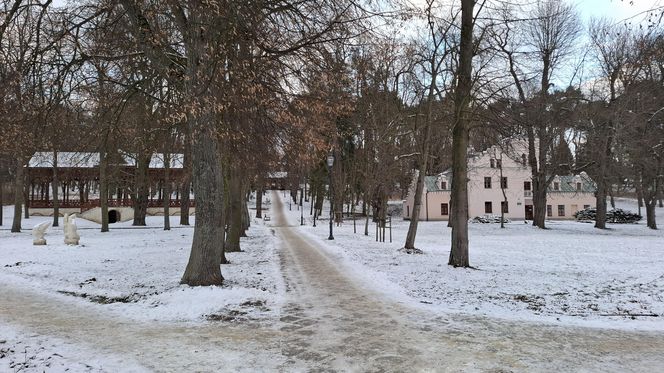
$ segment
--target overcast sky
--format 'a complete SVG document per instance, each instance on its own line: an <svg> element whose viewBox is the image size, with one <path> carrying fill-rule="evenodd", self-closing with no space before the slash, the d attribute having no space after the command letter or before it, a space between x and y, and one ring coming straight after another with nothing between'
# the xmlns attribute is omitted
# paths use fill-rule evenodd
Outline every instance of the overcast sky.
<svg viewBox="0 0 664 373"><path fill-rule="evenodd" d="M627 19L633 17L634 21L639 21L643 18L637 15L642 13L650 9L656 8L664 5L664 0L578 0L574 1L584 20L594 16L597 17L602 17L602 16L619 20Z"/></svg>

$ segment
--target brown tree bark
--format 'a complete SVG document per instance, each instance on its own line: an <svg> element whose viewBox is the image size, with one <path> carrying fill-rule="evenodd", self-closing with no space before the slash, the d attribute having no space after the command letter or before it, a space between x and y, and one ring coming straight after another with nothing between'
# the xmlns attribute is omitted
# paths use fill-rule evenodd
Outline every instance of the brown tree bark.
<svg viewBox="0 0 664 373"><path fill-rule="evenodd" d="M192 168L191 159L191 149L190 136L186 134L184 143L183 166L183 177L181 181L180 200L180 225L190 225L189 219L190 213L190 200L191 178L191 166Z"/></svg>
<svg viewBox="0 0 664 373"><path fill-rule="evenodd" d="M58 168L58 152L54 150L53 153L53 167L52 171L53 171L52 183L53 213L53 220L52 227L59 227L59 205L58 188L59 184L57 168Z"/></svg>
<svg viewBox="0 0 664 373"><path fill-rule="evenodd" d="M108 168L107 149L107 145L104 144L100 154L99 177L99 186L100 202L101 218L102 222L101 227L101 232L109 232L108 206L108 196L109 192L108 177Z"/></svg>
<svg viewBox="0 0 664 373"><path fill-rule="evenodd" d="M240 173L235 167L231 167L231 175L229 183L229 194L230 212L227 223L229 224L228 234L226 238L225 249L226 252L241 252L240 239L242 233L243 223L242 219L243 215L242 208L243 199L242 184L242 179Z"/></svg>
<svg viewBox="0 0 664 373"><path fill-rule="evenodd" d="M262 209L263 189L262 180L259 179L259 185L256 191L256 218L261 219L262 219Z"/></svg>
<svg viewBox="0 0 664 373"><path fill-rule="evenodd" d="M170 210L171 192L170 169L170 153L164 152L163 156L164 158L164 179L163 192L162 199L163 197L164 220L164 230L170 230Z"/></svg>
<svg viewBox="0 0 664 373"><path fill-rule="evenodd" d="M4 225L3 224L4 218L4 212L3 214L4 206L4 179L2 175L0 175L0 226Z"/></svg>
<svg viewBox="0 0 664 373"><path fill-rule="evenodd" d="M426 161L425 164L421 166L418 175L414 198L413 208L411 213L409 227L406 238L406 241L403 248L408 252L415 251L415 241L421 207L426 168Z"/></svg>
<svg viewBox="0 0 664 373"><path fill-rule="evenodd" d="M645 202L647 227L651 229L655 230L657 229L656 218L656 214L655 210L656 206L656 200L653 198Z"/></svg>
<svg viewBox="0 0 664 373"><path fill-rule="evenodd" d="M544 229L546 228L545 223L546 219L547 191L546 184L546 177L540 173L538 173L533 180L533 190L532 194L533 206L533 226L535 226Z"/></svg>
<svg viewBox="0 0 664 373"><path fill-rule="evenodd" d="M30 192L31 182L28 173L24 171L24 175L25 181L24 180L23 198L24 219L29 219L30 217L29 205L30 197Z"/></svg>
<svg viewBox="0 0 664 373"><path fill-rule="evenodd" d="M601 180L597 182L597 189L595 194L596 200L596 219L594 227L600 229L606 229L606 216L607 212L606 197L607 196L606 189L606 184Z"/></svg>
<svg viewBox="0 0 664 373"><path fill-rule="evenodd" d="M14 184L14 214L11 232L16 233L22 232L21 231L22 208L24 193L23 194L24 187L24 165L22 160L18 159L16 162L15 167L16 167Z"/></svg>
<svg viewBox="0 0 664 373"><path fill-rule="evenodd" d="M242 230L241 237L247 237L246 231L250 228L251 220L249 212L247 200L248 198L249 193L248 192L246 193L242 193L247 197L243 198L242 203Z"/></svg>
<svg viewBox="0 0 664 373"><path fill-rule="evenodd" d="M474 25L473 12L475 0L461 0L461 10L462 14L459 56L459 62L457 74L457 86L454 93L455 113L453 132L452 157L452 171L453 175L451 195L451 214L450 218L452 226L450 257L448 264L457 267L469 267L468 240L468 173L467 154L469 142L469 125L470 119L469 106L471 98L472 78L473 38L473 29Z"/></svg>
<svg viewBox="0 0 664 373"><path fill-rule="evenodd" d="M134 212L133 226L145 226L149 193L149 182L148 171L151 154L139 154L137 158L137 163L135 179L135 191L132 195Z"/></svg>
<svg viewBox="0 0 664 373"><path fill-rule="evenodd" d="M220 151L214 128L214 118L209 112L196 117L188 118L193 139L192 154L193 161L192 171L196 209L196 214L194 234L189 260L180 283L196 286L221 285L223 280L219 264L220 260L219 255L224 235L220 223L223 212L223 201L218 189L223 183L221 166Z"/></svg>

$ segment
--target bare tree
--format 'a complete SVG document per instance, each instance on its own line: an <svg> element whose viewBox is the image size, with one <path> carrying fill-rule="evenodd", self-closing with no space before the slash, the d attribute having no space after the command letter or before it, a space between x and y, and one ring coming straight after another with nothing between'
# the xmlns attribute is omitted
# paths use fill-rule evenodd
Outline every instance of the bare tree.
<svg viewBox="0 0 664 373"><path fill-rule="evenodd" d="M459 48L459 60L457 72L457 83L454 92L455 113L454 117L452 155L452 171L453 175L451 195L451 214L450 219L452 231L451 238L451 248L448 264L455 267L469 267L468 240L468 169L467 154L469 142L470 114L470 107L472 83L472 64L474 48L473 30L475 23L474 14L475 0L461 0L461 30Z"/></svg>
<svg viewBox="0 0 664 373"><path fill-rule="evenodd" d="M445 86L453 83L449 80L445 80L444 69L450 69L450 63L449 59L455 46L451 32L455 23L451 20L436 18L433 1L427 1L425 12L427 27L427 34L425 51L421 63L425 66L427 91L423 106L424 128L418 141L419 145L417 160L418 176L416 181L413 208L410 219L409 227L404 246L404 250L409 253L417 253L422 251L415 248L415 242L422 202L422 198L425 178L427 174L433 138L432 133L433 121L441 118L435 118L434 105L440 104L440 100L435 99L440 96L441 91L449 93L450 89L439 87L439 78ZM414 120L418 122L419 116ZM438 127L443 127L441 122Z"/></svg>

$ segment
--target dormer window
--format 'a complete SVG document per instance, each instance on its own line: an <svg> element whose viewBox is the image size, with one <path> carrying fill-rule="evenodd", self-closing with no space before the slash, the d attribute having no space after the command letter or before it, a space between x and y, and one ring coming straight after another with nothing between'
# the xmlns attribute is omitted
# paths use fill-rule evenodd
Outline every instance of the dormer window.
<svg viewBox="0 0 664 373"><path fill-rule="evenodd" d="M441 181L441 189L443 190L447 190L447 182L445 181Z"/></svg>
<svg viewBox="0 0 664 373"><path fill-rule="evenodd" d="M491 160L490 158L490 166L491 168L495 168L495 164L497 162L495 162L496 160L492 158Z"/></svg>
<svg viewBox="0 0 664 373"><path fill-rule="evenodd" d="M554 181L553 186L554 191L560 191L560 184L559 182L555 182Z"/></svg>
<svg viewBox="0 0 664 373"><path fill-rule="evenodd" d="M502 160L500 159L496 159L496 167L498 168L502 168Z"/></svg>
<svg viewBox="0 0 664 373"><path fill-rule="evenodd" d="M525 166L526 166L527 162L527 158L525 154L522 154L521 157L522 165Z"/></svg>
<svg viewBox="0 0 664 373"><path fill-rule="evenodd" d="M576 185L576 190L578 191L582 191L582 184L581 182L577 182Z"/></svg>

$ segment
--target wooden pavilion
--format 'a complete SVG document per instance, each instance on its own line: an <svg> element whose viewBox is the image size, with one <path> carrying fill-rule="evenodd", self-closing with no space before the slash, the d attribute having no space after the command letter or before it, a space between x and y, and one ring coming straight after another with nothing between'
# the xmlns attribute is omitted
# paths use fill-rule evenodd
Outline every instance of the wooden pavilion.
<svg viewBox="0 0 664 373"><path fill-rule="evenodd" d="M91 152L58 152L56 157L52 152L37 152L32 156L27 169L27 201L29 209L53 209L54 205L51 192L55 174L60 186L58 195L59 209L75 209L82 213L86 211L100 206L99 189L99 153ZM163 208L164 188L166 182L171 183L172 194L169 206L180 207L180 185L185 175L182 154L170 154L169 180L166 179L163 155L157 153L152 155L148 171L149 199L147 208ZM108 207L134 207L129 193L134 189L137 170L135 158L129 153L117 153L109 157L107 172L109 183ZM193 207L193 197L190 203ZM53 167L57 160L57 167Z"/></svg>

